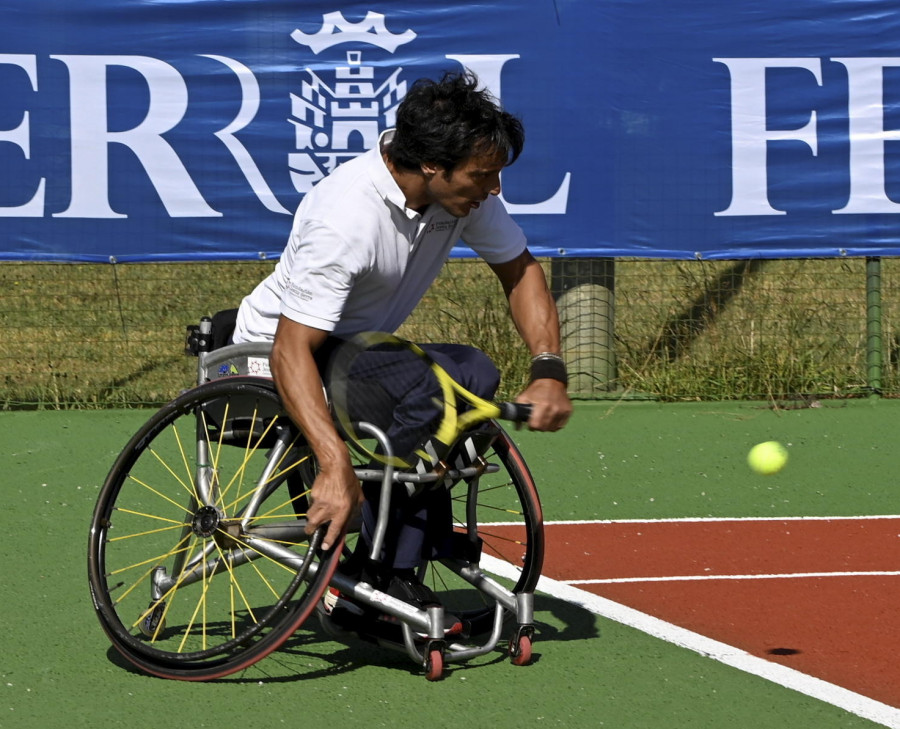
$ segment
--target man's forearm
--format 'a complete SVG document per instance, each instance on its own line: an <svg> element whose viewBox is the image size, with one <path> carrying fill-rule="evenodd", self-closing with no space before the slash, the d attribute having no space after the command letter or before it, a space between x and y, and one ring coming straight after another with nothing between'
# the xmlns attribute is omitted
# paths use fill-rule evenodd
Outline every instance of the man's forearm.
<svg viewBox="0 0 900 729"><path fill-rule="evenodd" d="M346 445L338 434L332 420L323 391L320 376L309 344L303 341L295 341L288 337L277 337L273 348L271 366L274 380L287 413L303 434L322 466L339 461L347 461L349 457Z"/></svg>
<svg viewBox="0 0 900 729"><path fill-rule="evenodd" d="M560 337L558 313L540 264L532 259L525 267L515 286L508 291L508 298L511 316L522 338L532 355L545 352L560 353Z"/></svg>

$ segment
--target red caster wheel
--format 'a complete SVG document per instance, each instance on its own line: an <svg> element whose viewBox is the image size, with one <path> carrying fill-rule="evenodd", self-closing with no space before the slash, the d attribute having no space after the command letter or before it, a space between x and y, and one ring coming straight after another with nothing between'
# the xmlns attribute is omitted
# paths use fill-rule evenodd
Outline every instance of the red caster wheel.
<svg viewBox="0 0 900 729"><path fill-rule="evenodd" d="M439 681L443 676L444 655L440 648L432 648L428 651L425 663L425 669L426 679L430 681Z"/></svg>
<svg viewBox="0 0 900 729"><path fill-rule="evenodd" d="M529 664L532 658L532 638L530 634L526 633L521 633L511 640L509 646L509 651L511 663L517 666L521 666Z"/></svg>

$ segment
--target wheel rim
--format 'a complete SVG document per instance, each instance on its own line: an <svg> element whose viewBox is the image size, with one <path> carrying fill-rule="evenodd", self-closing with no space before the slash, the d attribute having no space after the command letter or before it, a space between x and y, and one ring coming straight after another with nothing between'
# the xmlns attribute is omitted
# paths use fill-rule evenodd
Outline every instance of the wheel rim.
<svg viewBox="0 0 900 729"><path fill-rule="evenodd" d="M485 461L500 467L495 473L484 473L472 483L458 485L453 492L454 530L458 538L473 531L467 526L474 521L481 554L480 567L514 593L533 591L540 576L543 562L543 525L541 508L535 484L519 451L506 433L502 430L491 448L485 455ZM431 564L426 578L433 590L439 594L446 610L463 618L472 634L488 632L493 624L495 604L483 594L439 564ZM513 573L513 578L492 574L492 568L496 563L504 573Z"/></svg>
<svg viewBox="0 0 900 729"><path fill-rule="evenodd" d="M249 383L219 381L188 392L161 411L133 438L113 468L102 491L92 525L89 560L92 594L102 624L118 649L141 668L163 674L214 672L255 661L275 648L293 631L298 613L306 614L326 583L313 577L325 572L309 539L304 535L306 498L312 472L301 439L284 414L274 390Z"/></svg>

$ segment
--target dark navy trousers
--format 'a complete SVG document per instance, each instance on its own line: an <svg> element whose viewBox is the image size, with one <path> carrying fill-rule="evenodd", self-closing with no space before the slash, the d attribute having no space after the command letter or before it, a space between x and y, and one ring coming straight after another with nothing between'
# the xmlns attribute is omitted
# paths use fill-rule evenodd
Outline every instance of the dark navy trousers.
<svg viewBox="0 0 900 729"><path fill-rule="evenodd" d="M449 490L439 485L412 497L408 495L404 485L395 485L392 497L387 533L381 563L388 570L415 569L425 560L446 554L452 533L451 499ZM381 361L378 367L385 367L386 398L380 398L370 403L359 403L354 406L353 419L366 420L385 430L395 454L404 457L412 452L423 436L429 432L442 412L433 402L442 394L433 379L422 379L415 368L408 368L409 376L404 379L404 371L391 371L391 364ZM421 348L457 382L471 392L485 399L494 398L501 376L491 359L478 348L456 344L423 344ZM362 510L362 538L360 548L369 552L378 512L381 484L367 481L363 487L365 500Z"/></svg>

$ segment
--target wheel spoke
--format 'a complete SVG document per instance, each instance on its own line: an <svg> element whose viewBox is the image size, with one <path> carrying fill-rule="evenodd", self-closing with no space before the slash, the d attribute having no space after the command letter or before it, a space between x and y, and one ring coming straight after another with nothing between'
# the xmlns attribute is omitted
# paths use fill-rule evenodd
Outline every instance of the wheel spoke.
<svg viewBox="0 0 900 729"><path fill-rule="evenodd" d="M331 554L327 566L317 564L304 528L310 488L317 469L298 432L284 415L275 390L241 378L213 382L188 392L150 418L121 454L102 488L92 523L89 569L97 612L117 648L138 668L171 678L221 676L250 664L281 644L311 612L337 562Z"/></svg>

